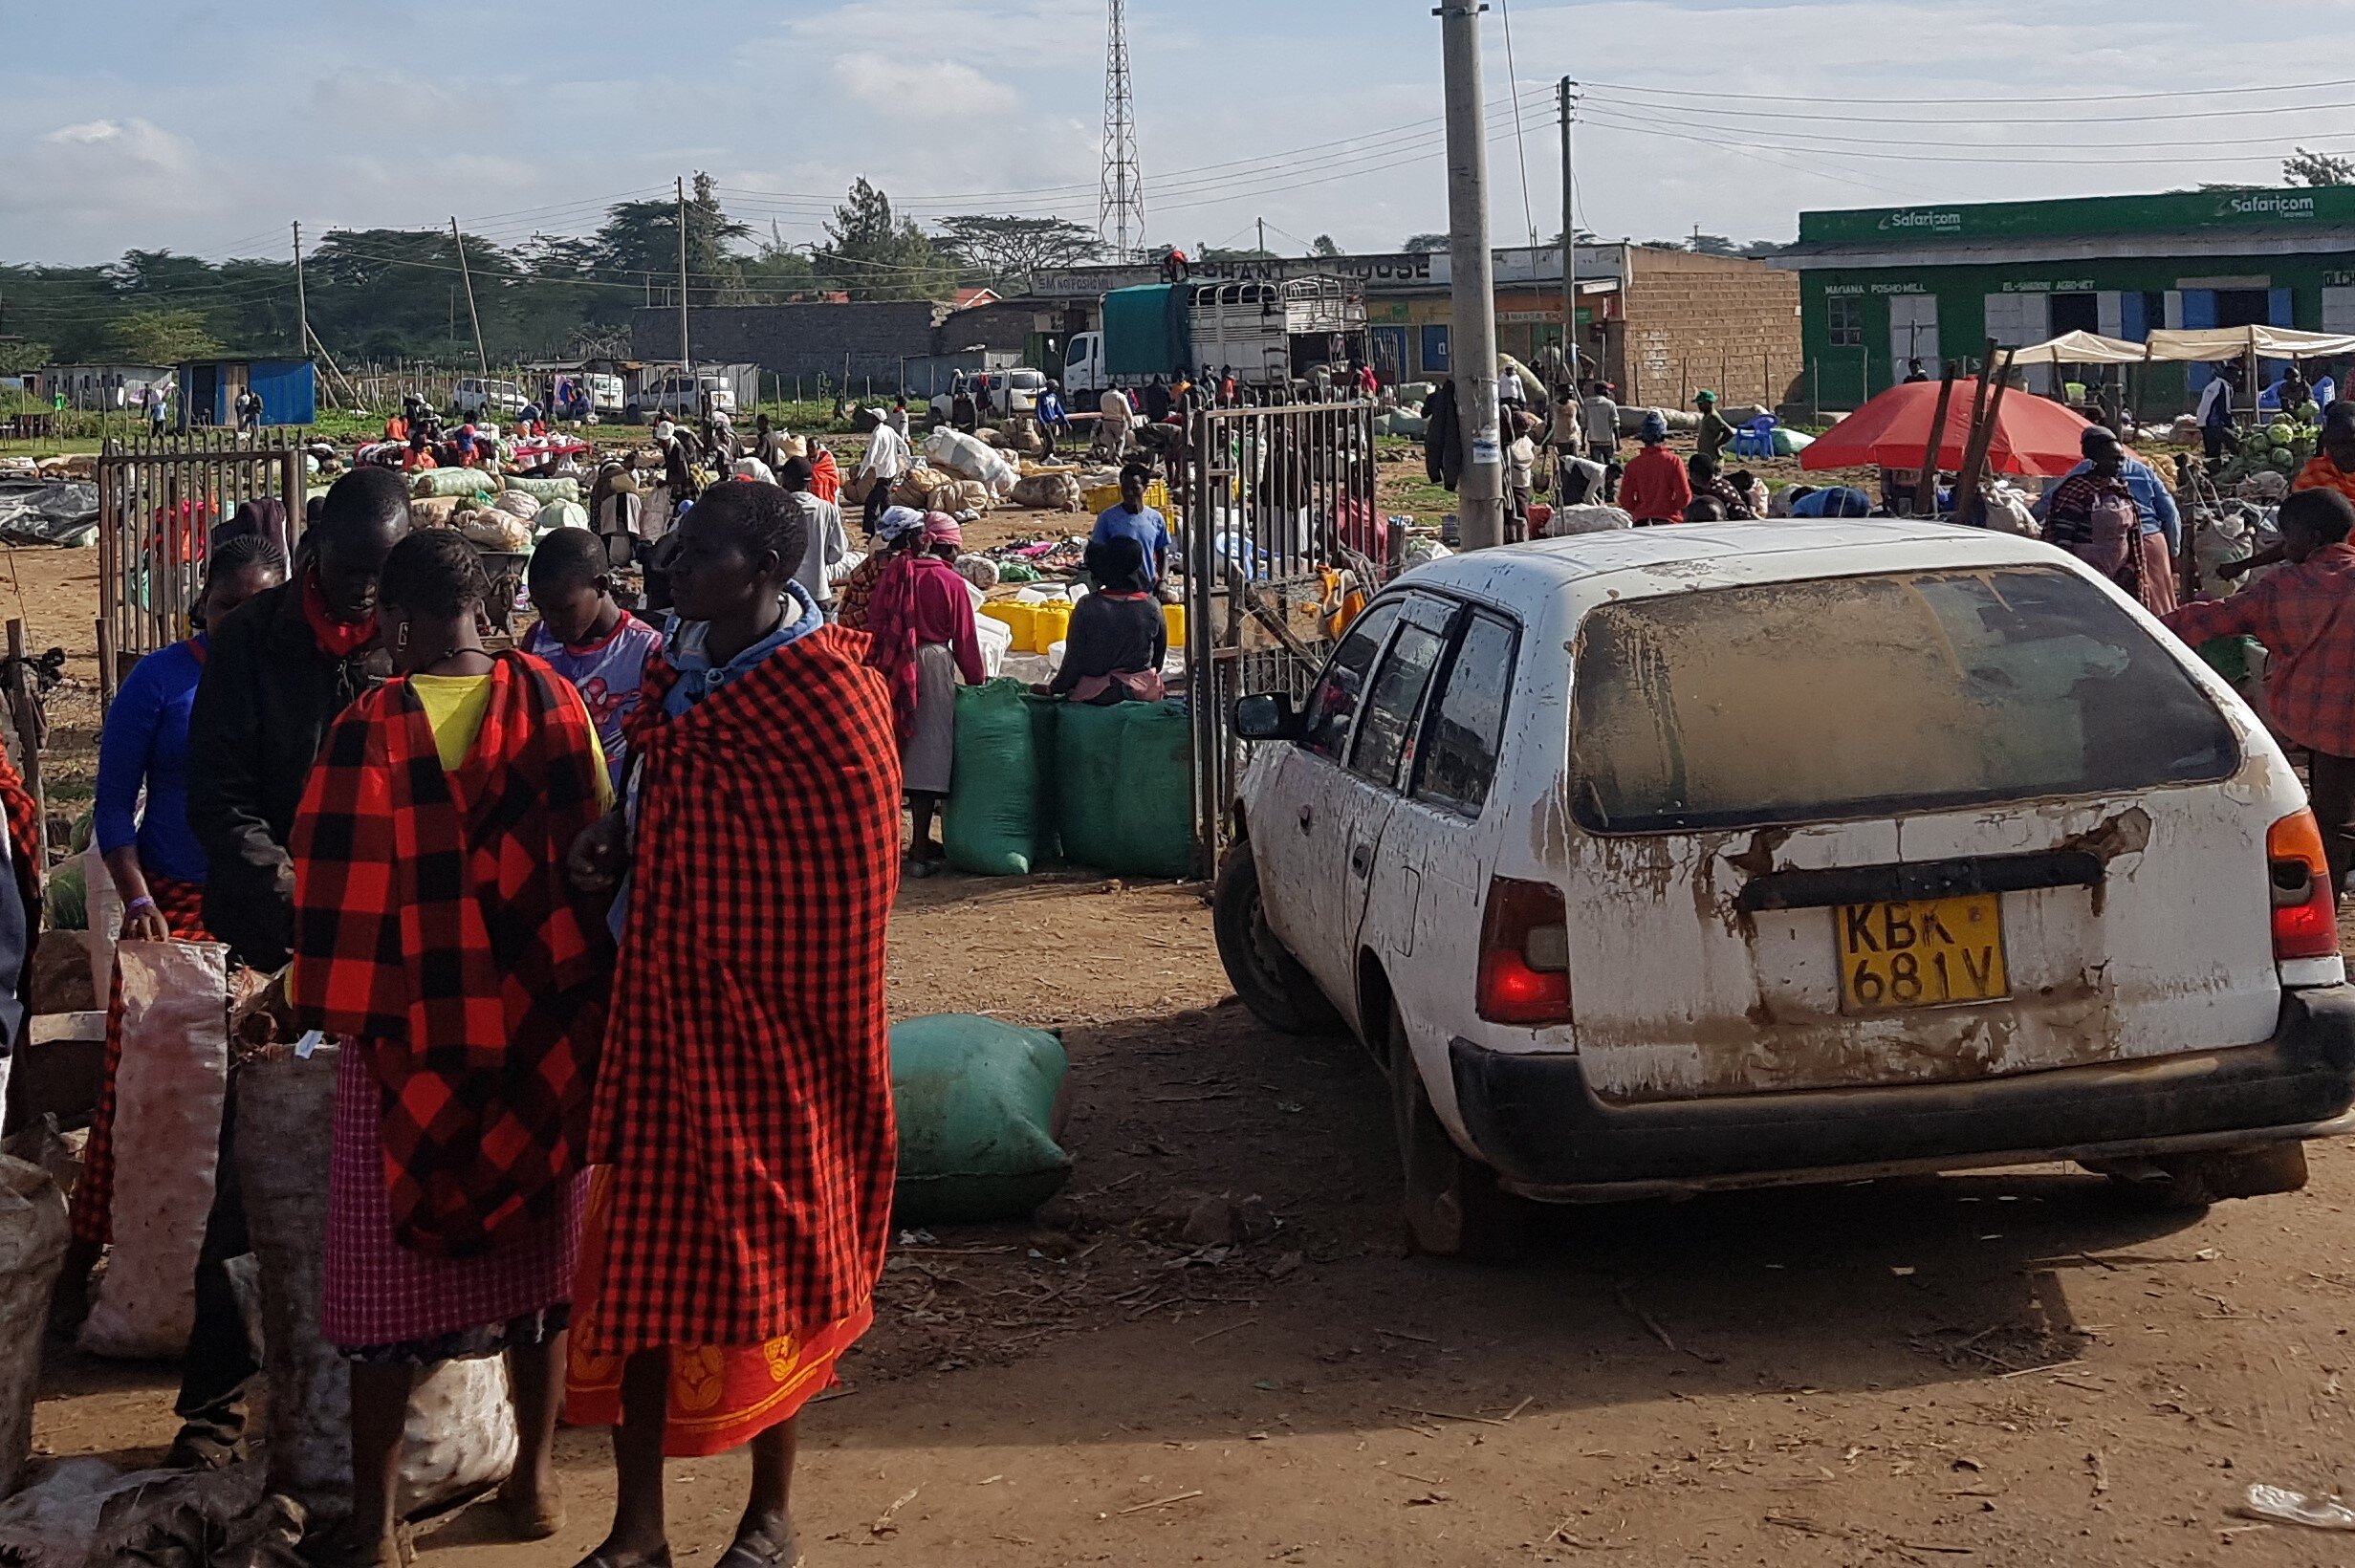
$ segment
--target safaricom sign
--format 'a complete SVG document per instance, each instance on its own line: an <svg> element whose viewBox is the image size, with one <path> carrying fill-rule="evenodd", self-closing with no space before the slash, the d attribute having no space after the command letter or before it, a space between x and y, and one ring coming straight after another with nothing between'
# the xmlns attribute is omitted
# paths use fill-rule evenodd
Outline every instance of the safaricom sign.
<svg viewBox="0 0 2355 1568"><path fill-rule="evenodd" d="M1960 232L1963 226L1962 213L1950 209L1906 209L1892 212L1883 217L1878 227L1883 231L1923 231L1952 233Z"/></svg>
<svg viewBox="0 0 2355 1568"><path fill-rule="evenodd" d="M2315 199L2310 195L2260 192L2231 198L2225 208L2231 215L2283 219L2310 219L2316 215Z"/></svg>

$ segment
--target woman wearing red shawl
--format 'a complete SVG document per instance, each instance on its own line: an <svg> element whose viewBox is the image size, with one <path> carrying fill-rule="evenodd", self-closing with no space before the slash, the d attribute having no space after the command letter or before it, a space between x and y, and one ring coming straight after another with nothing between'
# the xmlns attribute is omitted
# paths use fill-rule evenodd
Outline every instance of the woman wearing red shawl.
<svg viewBox="0 0 2355 1568"><path fill-rule="evenodd" d="M955 690L959 677L975 686L987 679L979 645L973 603L966 582L951 564L963 540L958 523L942 512L928 512L911 524L908 509L890 509L878 527L890 554L865 609L864 626L871 640L865 663L883 675L891 690L894 726L912 821L909 871L919 877L930 875L945 852L932 838L933 819L950 786L953 760Z"/></svg>
<svg viewBox="0 0 2355 1568"><path fill-rule="evenodd" d="M841 481L839 466L831 452L823 445L813 442L808 455L813 470L812 493L821 500L840 504Z"/></svg>
<svg viewBox="0 0 2355 1568"><path fill-rule="evenodd" d="M626 813L585 833L570 858L578 885L613 889L622 949L591 1122L593 1187L578 1288L566 1414L577 1425L614 1424L618 1492L613 1531L585 1563L598 1568L652 1568L668 1563L663 1460L752 1446L749 1504L718 1568L783 1568L797 1557L788 1507L799 1407L834 1383L835 1361L867 1328L886 1242L895 1157L883 981L885 923L895 890L900 780L886 684L860 662L866 639L827 623L793 575L806 549L806 520L775 486L730 483L711 490L681 524L670 582L677 612L627 730L637 772Z"/></svg>
<svg viewBox="0 0 2355 1568"><path fill-rule="evenodd" d="M394 547L381 577L379 618L397 678L357 701L335 723L310 776L291 838L295 886L294 962L285 986L297 1023L343 1035L332 1139L322 1332L351 1361L353 1515L304 1553L312 1563L395 1568L403 1559L393 1511L406 1405L417 1372L447 1360L505 1354L522 1449L501 1499L519 1538L545 1538L563 1522L551 1456L578 1238L591 1083L605 1016L612 950L596 904L572 890L563 858L611 802L613 785L578 692L536 658L483 649L490 590L474 550L450 530L420 530Z"/></svg>

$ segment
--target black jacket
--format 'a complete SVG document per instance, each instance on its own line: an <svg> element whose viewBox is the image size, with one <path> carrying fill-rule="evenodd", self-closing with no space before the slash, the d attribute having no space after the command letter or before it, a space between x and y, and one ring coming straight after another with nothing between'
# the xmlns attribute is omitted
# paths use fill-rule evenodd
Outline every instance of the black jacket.
<svg viewBox="0 0 2355 1568"><path fill-rule="evenodd" d="M1435 388L1424 405L1427 427L1425 442L1427 474L1430 483L1442 486L1452 493L1458 487L1464 460L1454 382L1449 381Z"/></svg>
<svg viewBox="0 0 2355 1568"><path fill-rule="evenodd" d="M188 751L188 821L209 860L203 913L208 929L242 962L268 972L285 966L291 946L294 876L287 846L310 771L331 724L352 701L382 681L389 665L374 648L342 660L320 652L302 609L302 570L292 580L257 596L214 628L190 716Z"/></svg>

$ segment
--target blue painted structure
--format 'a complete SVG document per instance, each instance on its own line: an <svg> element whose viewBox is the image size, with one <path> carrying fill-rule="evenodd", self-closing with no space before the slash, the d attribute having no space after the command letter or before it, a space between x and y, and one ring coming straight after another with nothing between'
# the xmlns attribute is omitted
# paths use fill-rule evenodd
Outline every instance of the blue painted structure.
<svg viewBox="0 0 2355 1568"><path fill-rule="evenodd" d="M183 362L178 368L182 428L234 425L234 403L240 391L250 388L262 396L265 425L307 425L316 421L316 366L308 359L224 359Z"/></svg>

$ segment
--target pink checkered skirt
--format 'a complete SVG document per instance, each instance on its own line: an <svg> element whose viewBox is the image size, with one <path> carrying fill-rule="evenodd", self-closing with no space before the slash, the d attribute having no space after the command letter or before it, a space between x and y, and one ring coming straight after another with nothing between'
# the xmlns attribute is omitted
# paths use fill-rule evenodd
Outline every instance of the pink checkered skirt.
<svg viewBox="0 0 2355 1568"><path fill-rule="evenodd" d="M394 1239L381 1142L382 1090L365 1064L363 1049L354 1043L340 1053L333 1131L322 1323L325 1339L344 1350L402 1344L494 1325L570 1302L576 1269L587 1177L585 1171L560 1210L514 1245L482 1256L453 1260L408 1252Z"/></svg>

